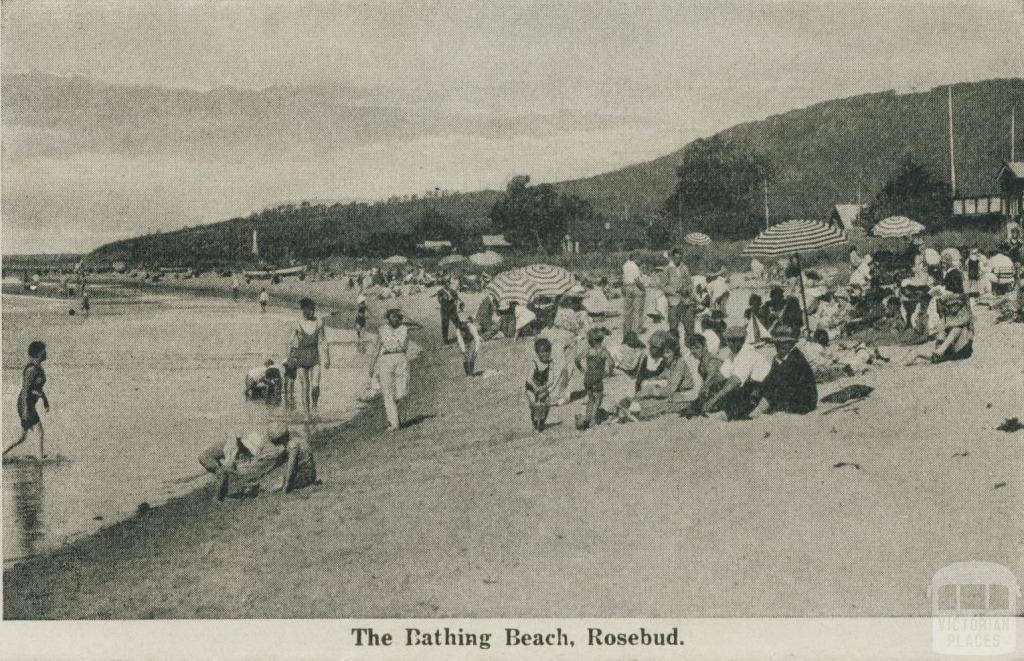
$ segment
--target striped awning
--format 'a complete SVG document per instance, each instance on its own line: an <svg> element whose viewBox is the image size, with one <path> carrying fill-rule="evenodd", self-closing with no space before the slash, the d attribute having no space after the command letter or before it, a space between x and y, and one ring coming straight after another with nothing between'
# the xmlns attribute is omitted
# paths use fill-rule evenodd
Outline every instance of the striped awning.
<svg viewBox="0 0 1024 661"><path fill-rule="evenodd" d="M706 234L699 232L691 232L684 237L685 242L691 245L698 246L709 246L712 242L711 238Z"/></svg>
<svg viewBox="0 0 1024 661"><path fill-rule="evenodd" d="M575 283L575 278L564 268L544 264L537 264L501 272L487 286L486 291L493 294L500 303L515 301L523 305L530 303L537 296L556 296L566 293Z"/></svg>
<svg viewBox="0 0 1024 661"><path fill-rule="evenodd" d="M907 237L912 236L924 231L925 227L921 224L905 216L890 216L881 221L872 228L872 234L877 237L884 238L890 238Z"/></svg>
<svg viewBox="0 0 1024 661"><path fill-rule="evenodd" d="M791 220L773 226L763 232L744 248L742 256L772 258L806 251L815 250L848 243L849 239L845 231L819 221L803 220Z"/></svg>

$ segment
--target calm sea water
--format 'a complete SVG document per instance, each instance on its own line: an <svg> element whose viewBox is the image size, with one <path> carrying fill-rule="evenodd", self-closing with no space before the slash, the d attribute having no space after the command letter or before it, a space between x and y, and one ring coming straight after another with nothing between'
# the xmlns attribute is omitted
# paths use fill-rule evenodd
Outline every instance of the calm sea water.
<svg viewBox="0 0 1024 661"><path fill-rule="evenodd" d="M5 446L14 441L19 430L16 405L28 342L41 338L48 346L46 390L52 406L48 414L38 405L46 432L46 453L63 459L39 465L24 458L35 451L35 436L7 456L20 455L3 466L3 554L6 561L47 550L133 513L142 501L154 506L208 481L196 459L204 447L227 440L236 431L265 423L271 416L285 415L283 408L243 400L244 373L270 357L283 360L299 311L273 308L263 315L254 303L123 291L107 291L95 300L90 318L68 315L69 301L15 295L3 297L3 437ZM356 398L364 384L366 357L359 352L353 332L328 328L333 367L323 373L320 419L325 426L350 418L359 407Z"/></svg>

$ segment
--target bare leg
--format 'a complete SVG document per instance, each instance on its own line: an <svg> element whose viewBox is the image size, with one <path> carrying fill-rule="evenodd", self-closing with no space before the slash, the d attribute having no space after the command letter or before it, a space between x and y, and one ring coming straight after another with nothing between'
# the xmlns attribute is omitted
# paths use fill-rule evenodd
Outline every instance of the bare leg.
<svg viewBox="0 0 1024 661"><path fill-rule="evenodd" d="M43 461L44 457L44 430L43 426L40 421L36 426L38 430L38 452L37 456L39 461Z"/></svg>
<svg viewBox="0 0 1024 661"><path fill-rule="evenodd" d="M320 387L321 377L321 366L318 364L310 368L311 396L311 400L312 410L317 410L321 391Z"/></svg>
<svg viewBox="0 0 1024 661"><path fill-rule="evenodd" d="M307 420L311 419L311 393L309 368L300 367L298 370L298 378L301 402L306 415Z"/></svg>
<svg viewBox="0 0 1024 661"><path fill-rule="evenodd" d="M18 440L11 445L4 449L1 456L5 456L9 451L22 444L26 440L27 436L27 430L23 429L20 434Z"/></svg>

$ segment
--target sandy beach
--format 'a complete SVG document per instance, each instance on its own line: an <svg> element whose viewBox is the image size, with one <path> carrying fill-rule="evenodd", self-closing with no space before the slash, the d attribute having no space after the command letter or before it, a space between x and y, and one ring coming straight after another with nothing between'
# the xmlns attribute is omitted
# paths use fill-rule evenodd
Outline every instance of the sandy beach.
<svg viewBox="0 0 1024 661"><path fill-rule="evenodd" d="M1024 334L1018 324L992 324L992 313L981 310L974 357L963 363L904 368L892 363L820 388L821 395L855 382L876 388L867 401L830 413L828 404L808 416L779 415L740 422L671 417L577 432L571 423L581 404L554 409L547 432L534 433L519 392L532 341L486 342L477 368L497 373L466 379L457 348L440 344L435 300L424 293L396 301L425 328L411 335L425 350L415 365L405 429L389 436L379 405L313 439L322 484L285 497L275 493L216 505L209 486L62 548L4 570L4 617L14 619L583 616L913 616L930 614L928 584L937 569L961 560L992 560L1024 576L1024 470L1019 458L1024 436L995 430L1004 419L1022 414ZM346 308L354 294L340 282L287 282L271 290L276 303L309 294L322 306ZM228 278L201 278L159 285L213 294L228 292ZM371 300L371 328L389 301Z"/></svg>

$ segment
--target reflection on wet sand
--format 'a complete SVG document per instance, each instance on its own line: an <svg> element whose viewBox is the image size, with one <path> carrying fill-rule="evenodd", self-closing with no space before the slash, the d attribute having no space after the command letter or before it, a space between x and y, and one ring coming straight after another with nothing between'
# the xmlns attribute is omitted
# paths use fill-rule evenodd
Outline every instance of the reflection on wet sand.
<svg viewBox="0 0 1024 661"><path fill-rule="evenodd" d="M9 483L12 491L13 509L12 513L16 521L20 545L26 555L34 555L38 542L43 538L42 519L43 521L44 493L43 463L28 461L4 467L4 480Z"/></svg>

